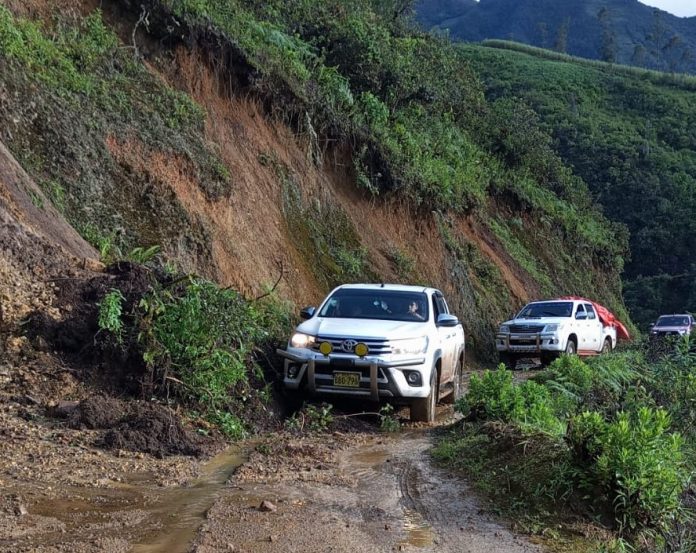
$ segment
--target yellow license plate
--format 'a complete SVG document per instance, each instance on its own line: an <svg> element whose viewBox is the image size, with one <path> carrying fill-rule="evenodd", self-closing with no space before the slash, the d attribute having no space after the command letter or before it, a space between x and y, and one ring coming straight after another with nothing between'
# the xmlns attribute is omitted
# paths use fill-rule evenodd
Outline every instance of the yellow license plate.
<svg viewBox="0 0 696 553"><path fill-rule="evenodd" d="M349 387L360 387L360 378L361 374L356 372L334 372L334 381L333 379L334 386Z"/></svg>

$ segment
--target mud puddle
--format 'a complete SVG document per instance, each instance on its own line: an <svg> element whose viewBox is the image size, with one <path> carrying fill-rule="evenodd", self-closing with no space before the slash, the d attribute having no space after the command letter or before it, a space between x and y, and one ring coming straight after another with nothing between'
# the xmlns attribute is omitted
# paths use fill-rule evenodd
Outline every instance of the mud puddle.
<svg viewBox="0 0 696 553"><path fill-rule="evenodd" d="M214 457L201 468L201 475L186 486L174 488L160 488L152 484L153 474L143 473L125 476L122 482L110 482L109 487L97 488L66 486L51 490L52 497L46 497L46 490L36 489L15 490L28 500L27 514L24 518L24 530L16 529L12 540L0 540L0 551L131 551L135 553L185 553L203 522L207 511L219 496L230 476L245 460L242 452L234 447Z"/></svg>
<svg viewBox="0 0 696 553"><path fill-rule="evenodd" d="M218 455L205 465L202 476L189 487L181 488L168 492L165 498L151 510L153 518L157 520L157 531L156 535L136 543L132 549L133 553L186 553L204 519L208 509L212 506L231 475L244 461L242 453L236 449L230 449Z"/></svg>

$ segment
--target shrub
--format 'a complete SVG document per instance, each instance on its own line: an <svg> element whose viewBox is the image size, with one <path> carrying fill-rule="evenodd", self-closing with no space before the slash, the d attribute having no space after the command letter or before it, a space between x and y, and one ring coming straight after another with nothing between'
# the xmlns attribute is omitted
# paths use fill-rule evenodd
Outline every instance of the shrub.
<svg viewBox="0 0 696 553"><path fill-rule="evenodd" d="M661 358L650 364L648 371L649 379L646 379L646 386L657 404L668 410L676 424L686 433L693 436L696 420L696 351L690 351L688 341L684 341L677 344L670 354Z"/></svg>
<svg viewBox="0 0 696 553"><path fill-rule="evenodd" d="M553 362L544 376L540 378L543 383L556 397L556 405L558 410L566 415L574 413L580 405L587 402L587 398L593 386L594 376L592 369L578 357L564 355Z"/></svg>
<svg viewBox="0 0 696 553"><path fill-rule="evenodd" d="M620 412L614 422L606 423L598 413L586 413L574 418L569 428L568 439L576 454L576 461L584 473L582 477L584 487L601 487L612 508L621 533L632 533L643 527L667 528L676 515L680 505L680 497L686 486L688 473L684 464L683 439L678 433L669 434L670 418L665 410L642 407L635 413Z"/></svg>
<svg viewBox="0 0 696 553"><path fill-rule="evenodd" d="M564 433L565 427L555 414L552 397L547 388L533 381L527 381L520 385L513 384L512 373L502 367L495 371L484 371L483 376L473 375L470 382L469 391L457 404L457 409L471 418L478 418L517 423L525 432L541 432L559 436Z"/></svg>
<svg viewBox="0 0 696 553"><path fill-rule="evenodd" d="M122 341L123 324L122 317L122 309L125 298L119 289L113 289L106 294L99 304L98 325L100 329L107 331L114 335L119 343Z"/></svg>
<svg viewBox="0 0 696 553"><path fill-rule="evenodd" d="M251 375L263 381L263 371L257 366L256 353L263 347L288 333L291 322L289 306L276 302L269 296L258 302L249 302L234 290L221 288L213 283L201 279L188 277L184 281L153 292L141 300L140 340L145 346L144 359L149 368L153 386L170 386L179 397L204 407L209 418L227 434L234 437L241 435L241 423L235 411L249 395ZM259 397L267 399L268 393L261 390Z"/></svg>
<svg viewBox="0 0 696 553"><path fill-rule="evenodd" d="M333 407L331 404L323 403L319 405L305 404L302 409L291 416L286 423L289 429L297 431L322 432L326 431L335 419L332 413Z"/></svg>

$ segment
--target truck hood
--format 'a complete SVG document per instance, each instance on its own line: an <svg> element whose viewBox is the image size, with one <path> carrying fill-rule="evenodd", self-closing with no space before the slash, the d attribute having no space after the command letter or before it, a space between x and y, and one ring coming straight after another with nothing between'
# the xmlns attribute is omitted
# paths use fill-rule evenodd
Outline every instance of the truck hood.
<svg viewBox="0 0 696 553"><path fill-rule="evenodd" d="M574 321L574 319L569 317L545 317L543 318L521 318L509 320L500 324L504 325L537 325L556 324L569 323Z"/></svg>
<svg viewBox="0 0 696 553"><path fill-rule="evenodd" d="M300 324L296 330L308 335L326 337L347 337L365 339L394 339L417 338L428 334L428 322L412 322L341 318L329 318L315 317Z"/></svg>
<svg viewBox="0 0 696 553"><path fill-rule="evenodd" d="M679 326L656 326L652 327L651 332L681 332L688 331L690 327L683 325Z"/></svg>

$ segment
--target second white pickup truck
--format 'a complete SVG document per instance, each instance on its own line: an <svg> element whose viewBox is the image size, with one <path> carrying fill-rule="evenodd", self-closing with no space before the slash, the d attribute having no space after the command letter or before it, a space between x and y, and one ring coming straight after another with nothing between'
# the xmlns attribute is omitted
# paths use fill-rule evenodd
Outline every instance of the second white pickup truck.
<svg viewBox="0 0 696 553"><path fill-rule="evenodd" d="M306 320L297 327L286 348L277 352L284 357L284 386L289 390L327 396L350 397L410 406L411 420L430 422L434 420L436 403L441 398L458 399L461 373L464 360L465 342L463 328L456 316L452 315L441 292L430 287L379 284L348 284L334 289L318 308L311 307L303 309L301 314Z"/></svg>
<svg viewBox="0 0 696 553"><path fill-rule="evenodd" d="M625 328L619 323L609 323L600 317L599 309L612 314L588 300L580 299L558 299L528 303L512 320L502 323L496 337L496 346L501 362L513 369L519 359L539 357L543 364L548 364L560 354L594 355L613 351L617 341L617 324L625 332Z"/></svg>

